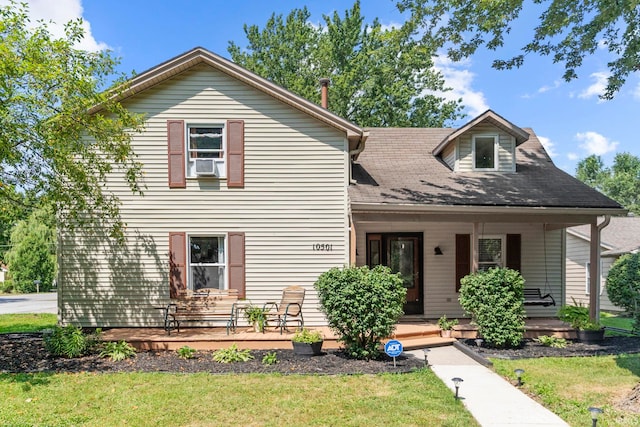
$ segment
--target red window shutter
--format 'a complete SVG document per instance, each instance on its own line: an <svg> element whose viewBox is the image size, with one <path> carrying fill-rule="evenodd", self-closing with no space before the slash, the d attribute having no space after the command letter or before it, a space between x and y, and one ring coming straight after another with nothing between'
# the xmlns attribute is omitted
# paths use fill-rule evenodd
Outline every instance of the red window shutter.
<svg viewBox="0 0 640 427"><path fill-rule="evenodd" d="M237 289L240 298L245 298L245 233L239 232L228 232L228 245L229 255L228 259L229 279L229 289Z"/></svg>
<svg viewBox="0 0 640 427"><path fill-rule="evenodd" d="M229 120L227 123L227 186L230 188L244 188L244 120Z"/></svg>
<svg viewBox="0 0 640 427"><path fill-rule="evenodd" d="M170 188L186 188L185 167L185 126L183 120L167 120L167 127L168 153L168 180Z"/></svg>
<svg viewBox="0 0 640 427"><path fill-rule="evenodd" d="M169 232L169 256L170 272L169 276L170 286L170 298L177 298L179 290L186 290L186 234L183 232Z"/></svg>
<svg viewBox="0 0 640 427"><path fill-rule="evenodd" d="M467 234L456 234L456 253L456 269L455 284L456 292L459 292L460 288L460 280L471 272L471 235Z"/></svg>
<svg viewBox="0 0 640 427"><path fill-rule="evenodd" d="M521 271L521 234L507 234L506 243L506 267L514 270Z"/></svg>

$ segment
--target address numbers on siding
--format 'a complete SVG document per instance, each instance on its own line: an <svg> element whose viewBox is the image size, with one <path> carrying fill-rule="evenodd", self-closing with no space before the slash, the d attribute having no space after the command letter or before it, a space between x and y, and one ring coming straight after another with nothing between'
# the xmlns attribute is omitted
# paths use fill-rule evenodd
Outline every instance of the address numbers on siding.
<svg viewBox="0 0 640 427"><path fill-rule="evenodd" d="M333 246L332 244L320 243L316 243L312 244L313 251L325 251L323 252L331 251L333 250Z"/></svg>

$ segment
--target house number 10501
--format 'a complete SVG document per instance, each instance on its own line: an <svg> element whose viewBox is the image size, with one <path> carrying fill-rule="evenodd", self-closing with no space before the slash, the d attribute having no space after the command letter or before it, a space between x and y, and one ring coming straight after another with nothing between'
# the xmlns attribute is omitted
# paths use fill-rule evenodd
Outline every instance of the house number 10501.
<svg viewBox="0 0 640 427"><path fill-rule="evenodd" d="M332 244L316 243L312 245L314 251L332 251Z"/></svg>

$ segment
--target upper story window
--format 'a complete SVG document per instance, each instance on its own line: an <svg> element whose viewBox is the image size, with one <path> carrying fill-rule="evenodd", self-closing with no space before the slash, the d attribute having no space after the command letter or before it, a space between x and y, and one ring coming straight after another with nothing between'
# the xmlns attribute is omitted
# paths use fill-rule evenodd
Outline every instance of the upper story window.
<svg viewBox="0 0 640 427"><path fill-rule="evenodd" d="M498 139L497 135L475 135L473 138L473 154L474 170L498 170Z"/></svg>
<svg viewBox="0 0 640 427"><path fill-rule="evenodd" d="M224 126L220 125L187 125L187 176L192 177L207 176L224 177L226 173L225 166Z"/></svg>
<svg viewBox="0 0 640 427"><path fill-rule="evenodd" d="M504 237L485 237L478 239L478 268L480 271L484 271L494 267L499 268L504 266Z"/></svg>
<svg viewBox="0 0 640 427"><path fill-rule="evenodd" d="M203 288L207 288L226 289L225 272L226 268L225 245L225 240L224 236L189 236L189 249L188 288L193 291Z"/></svg>

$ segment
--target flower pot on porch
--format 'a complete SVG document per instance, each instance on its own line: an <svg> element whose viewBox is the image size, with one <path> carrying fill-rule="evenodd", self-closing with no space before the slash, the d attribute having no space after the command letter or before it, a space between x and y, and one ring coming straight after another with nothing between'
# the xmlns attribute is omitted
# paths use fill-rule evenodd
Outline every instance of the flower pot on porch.
<svg viewBox="0 0 640 427"><path fill-rule="evenodd" d="M441 337L446 338L451 338L452 334L452 330L442 330L440 331Z"/></svg>
<svg viewBox="0 0 640 427"><path fill-rule="evenodd" d="M605 329L603 328L598 330L580 330L582 329L577 330L577 336L579 341L585 343L597 343L603 341L604 337Z"/></svg>
<svg viewBox="0 0 640 427"><path fill-rule="evenodd" d="M312 343L296 342L292 342L293 346L294 354L302 356L313 356L322 354L322 349L323 341L318 341Z"/></svg>

